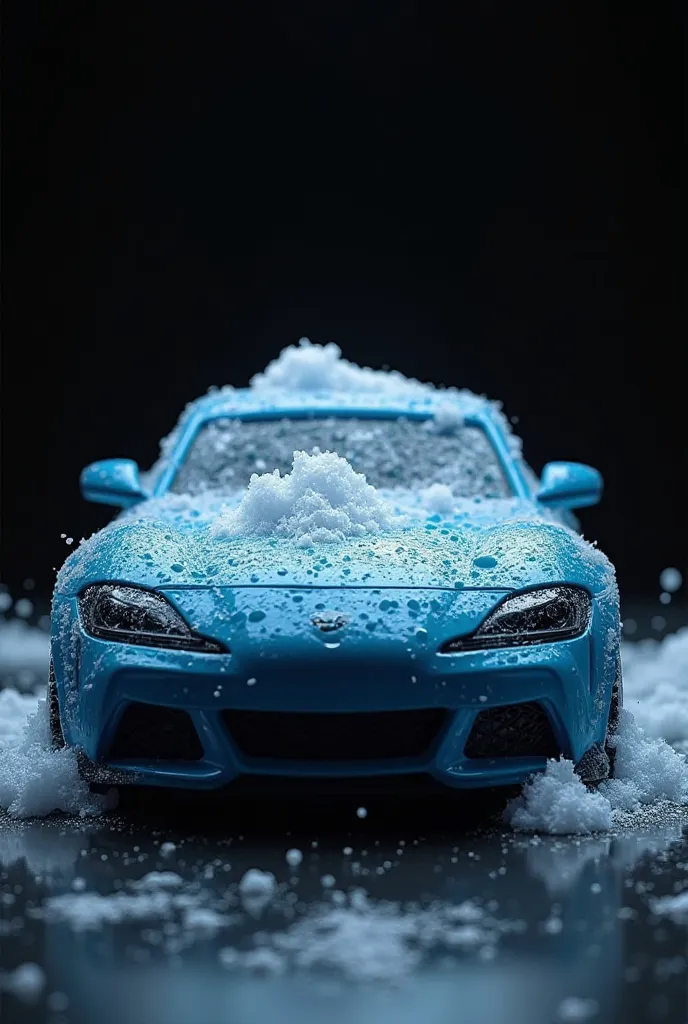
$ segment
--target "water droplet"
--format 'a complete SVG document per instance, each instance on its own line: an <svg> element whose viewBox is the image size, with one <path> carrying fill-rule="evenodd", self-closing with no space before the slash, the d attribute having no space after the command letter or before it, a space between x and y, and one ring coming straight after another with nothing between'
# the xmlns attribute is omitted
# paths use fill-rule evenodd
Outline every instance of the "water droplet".
<svg viewBox="0 0 688 1024"><path fill-rule="evenodd" d="M479 568L494 568L497 564L497 560L492 556L481 556L474 559L473 562L474 565Z"/></svg>

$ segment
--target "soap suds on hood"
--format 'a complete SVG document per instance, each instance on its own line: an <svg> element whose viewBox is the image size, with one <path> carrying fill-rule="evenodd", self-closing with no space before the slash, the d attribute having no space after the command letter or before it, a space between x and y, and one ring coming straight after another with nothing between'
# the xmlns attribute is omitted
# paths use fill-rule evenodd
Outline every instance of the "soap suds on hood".
<svg viewBox="0 0 688 1024"><path fill-rule="evenodd" d="M238 507L224 512L215 524L214 532L217 537L258 536L273 535L294 540L301 547L375 535L403 524L403 520L366 480L363 474L356 473L346 459L330 452L311 455L295 451L292 472L282 477L278 470L261 475L254 474Z"/></svg>

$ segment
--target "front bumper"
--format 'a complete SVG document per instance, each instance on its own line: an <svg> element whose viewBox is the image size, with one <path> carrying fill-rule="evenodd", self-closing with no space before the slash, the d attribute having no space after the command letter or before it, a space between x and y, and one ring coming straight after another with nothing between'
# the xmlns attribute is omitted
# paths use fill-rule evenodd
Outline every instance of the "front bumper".
<svg viewBox="0 0 688 1024"><path fill-rule="evenodd" d="M604 742L614 671L601 643L596 608L588 632L573 640L524 648L437 655L440 642L447 637L447 622L459 621L462 608L464 632L471 616L478 622L502 594L436 592L431 600L442 605L429 616L414 612L408 628L368 629L368 617L339 640L336 635L282 628L271 632L270 620L254 630L246 620L239 640L235 611L230 655L211 655L132 646L93 639L81 629L74 599L66 599L62 617L71 616L70 631L58 630L53 639L63 731L67 743L78 748L90 777L105 784L138 784L211 789L224 786L240 776L342 778L425 774L448 786L458 788L518 784L546 764L546 756L467 756L466 747L479 714L505 706L536 704L545 713L559 752L577 762L592 745ZM285 722L301 722L309 716L335 716L351 725L352 747L357 745L359 726L394 729L395 713L434 712L436 727L421 750L405 750L397 757L387 734L381 730L380 755L375 757L375 746L361 746L365 756L328 757L326 743L317 757L298 758L298 747L287 756L269 756L269 747L249 743L238 735L226 713L286 714ZM187 760L112 756L118 729L132 704L186 711L198 739L200 756ZM395 591L399 610L418 600L419 591ZM299 614L319 607L318 592L304 594ZM176 594L174 603L193 621L184 597Z"/></svg>

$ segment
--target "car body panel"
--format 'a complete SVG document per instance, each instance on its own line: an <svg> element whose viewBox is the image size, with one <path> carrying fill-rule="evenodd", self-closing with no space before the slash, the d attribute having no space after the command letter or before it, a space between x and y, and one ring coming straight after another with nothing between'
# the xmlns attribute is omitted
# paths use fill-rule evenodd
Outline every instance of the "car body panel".
<svg viewBox="0 0 688 1024"><path fill-rule="evenodd" d="M152 498L124 513L74 551L60 572L54 598L52 648L64 739L118 781L206 788L224 785L241 774L332 777L427 773L452 788L518 783L545 766L544 757L467 758L463 751L475 719L482 709L536 701L546 712L561 752L577 762L591 746L604 744L619 643L618 597L611 563L566 525L566 518L537 506L515 443L486 402L476 399L469 409L470 421L484 424L512 481L513 500L463 502L453 516L411 511L399 531L308 548L274 537L227 539L214 533L215 508L190 509L182 497L165 494L199 427L210 418L231 415L430 415L439 400L423 398L392 406L377 396L258 399L250 391L213 394L189 407L146 483ZM328 761L248 757L236 745L222 718L223 709L336 715L432 708L445 709L442 728L422 756ZM450 654L438 653L445 641L473 632L499 603L514 592L558 583L583 587L593 597L591 623L581 636L555 643ZM227 646L225 654L198 653L102 640L88 635L79 616L78 594L98 582L118 582L159 591L194 630ZM133 702L188 711L201 741L204 756L195 762L116 761L107 753L124 710ZM340 621L337 629L321 629L321 618Z"/></svg>
<svg viewBox="0 0 688 1024"><path fill-rule="evenodd" d="M583 586L596 596L610 588L608 562L562 525L536 519L534 507L521 506L523 516L528 511L532 519L509 519L510 503L495 502L508 519L496 526L486 512L454 517L429 516L421 522L411 522L407 530L308 549L271 538L224 539L213 536L211 525L200 521L175 523L173 518L139 519L129 514L81 545L61 572L57 586L60 594L75 595L89 584L102 581L126 581L152 589L175 587L279 586L384 587L404 583L409 586L447 588L478 587L514 590L561 581Z"/></svg>

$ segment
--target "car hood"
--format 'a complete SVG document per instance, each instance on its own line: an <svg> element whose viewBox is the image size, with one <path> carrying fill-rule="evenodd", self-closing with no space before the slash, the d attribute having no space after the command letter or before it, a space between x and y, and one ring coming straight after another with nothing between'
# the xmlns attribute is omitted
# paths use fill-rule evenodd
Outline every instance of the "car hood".
<svg viewBox="0 0 688 1024"><path fill-rule="evenodd" d="M615 593L614 569L606 557L572 530L560 524L545 520L534 504L522 500L487 503L445 517L415 510L400 531L305 548L275 536L227 539L214 536L212 517L203 513L190 517L169 504L152 501L121 517L80 545L65 563L58 576L57 591L72 596L91 583L113 580L150 588L271 586L276 587L384 587L513 590L555 582L570 582L587 588L592 594Z"/></svg>

